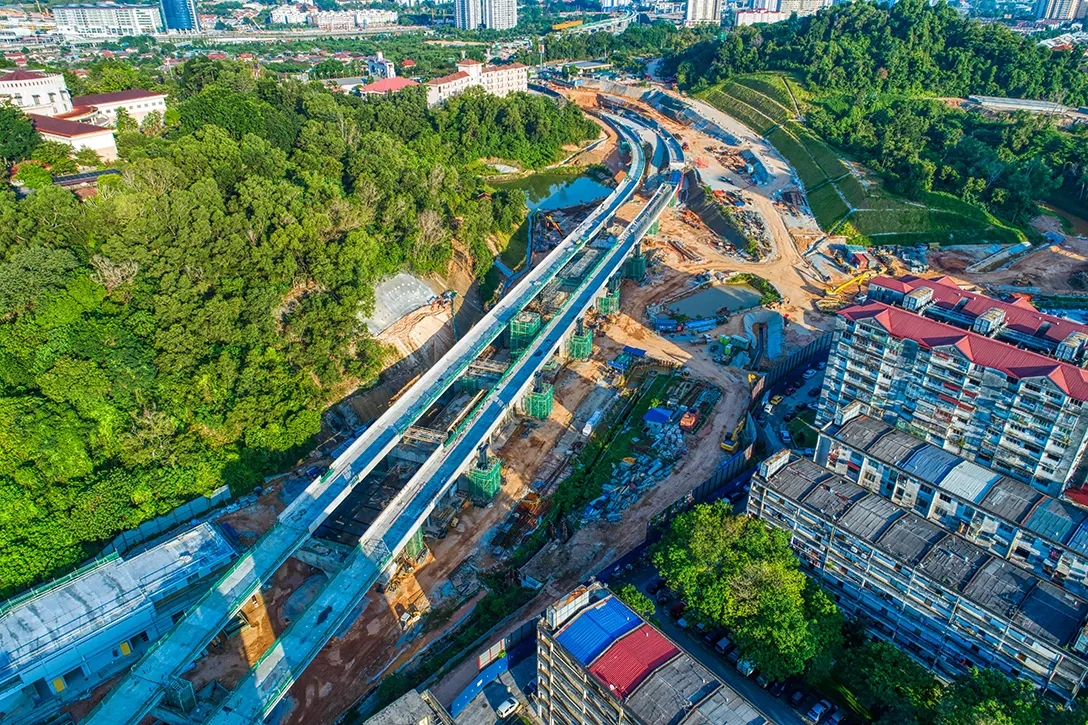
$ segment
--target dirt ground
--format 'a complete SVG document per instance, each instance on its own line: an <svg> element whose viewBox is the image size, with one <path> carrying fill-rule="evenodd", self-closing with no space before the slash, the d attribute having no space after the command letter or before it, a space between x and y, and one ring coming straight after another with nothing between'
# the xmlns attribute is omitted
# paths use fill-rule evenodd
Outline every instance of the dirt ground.
<svg viewBox="0 0 1088 725"><path fill-rule="evenodd" d="M950 273L963 280L981 287L988 285L1039 287L1056 294L1076 292L1084 293L1069 284L1069 277L1076 272L1088 271L1088 240L1075 237L1067 237L1064 243L1040 247L1019 258L1007 268L979 274L969 274L954 265L935 267L934 271Z"/></svg>

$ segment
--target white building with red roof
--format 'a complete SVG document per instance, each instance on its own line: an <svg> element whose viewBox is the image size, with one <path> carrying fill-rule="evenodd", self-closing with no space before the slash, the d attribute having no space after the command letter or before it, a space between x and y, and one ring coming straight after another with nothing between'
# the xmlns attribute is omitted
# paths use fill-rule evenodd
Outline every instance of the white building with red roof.
<svg viewBox="0 0 1088 725"><path fill-rule="evenodd" d="M961 289L949 278L927 279L907 276L898 279L876 278L870 284L870 302L842 309L827 368L816 422L819 427L835 421L846 406L858 401L864 412L950 451L1029 484L1051 496L1060 496L1069 485L1082 485L1085 475L1082 465L1088 430L1088 326L1042 313L1023 300L1005 302Z"/></svg>
<svg viewBox="0 0 1088 725"><path fill-rule="evenodd" d="M162 115L167 112L166 93L132 89L123 91L75 97L72 98L73 110L62 117L71 120L85 121L102 126L115 126L118 112L122 107L132 119L140 123L151 113L156 112Z"/></svg>
<svg viewBox="0 0 1088 725"><path fill-rule="evenodd" d="M489 93L501 97L510 93L527 91L528 66L518 63L502 65L486 65L473 59L463 59L456 64L457 69L455 73L428 81L428 103L434 105L462 93L470 87L480 87Z"/></svg>
<svg viewBox="0 0 1088 725"><path fill-rule="evenodd" d="M63 75L59 73L46 73L20 69L0 73L0 102L7 101L18 107L25 113L33 113L53 116L72 111L72 100Z"/></svg>
<svg viewBox="0 0 1088 725"><path fill-rule="evenodd" d="M101 159L108 162L118 158L113 129L64 119L34 114L27 115L43 140L67 144L77 151L86 148L94 150Z"/></svg>

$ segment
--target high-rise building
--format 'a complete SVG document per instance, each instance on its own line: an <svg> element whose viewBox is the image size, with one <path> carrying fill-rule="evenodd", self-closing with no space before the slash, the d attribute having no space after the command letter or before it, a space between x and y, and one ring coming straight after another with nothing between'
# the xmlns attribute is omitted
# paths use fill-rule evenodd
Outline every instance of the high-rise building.
<svg viewBox="0 0 1088 725"><path fill-rule="evenodd" d="M199 31L201 28L196 4L196 0L160 0L163 19L168 30L187 31Z"/></svg>
<svg viewBox="0 0 1088 725"><path fill-rule="evenodd" d="M782 451L763 462L752 479L747 512L787 532L804 568L830 591L844 612L865 618L872 634L896 643L925 664L951 677L977 666L996 668L1014 678L1026 679L1054 696L1068 701L1077 695L1088 673L1088 602L1011 563L988 553L971 542L814 463Z"/></svg>
<svg viewBox="0 0 1088 725"><path fill-rule="evenodd" d="M1088 7L1088 3L1083 0L1037 0L1035 7L1035 17L1040 20L1050 20L1069 21L1084 18Z"/></svg>
<svg viewBox="0 0 1088 725"><path fill-rule="evenodd" d="M482 0L482 17L484 26L488 29L500 30L514 28L517 24L517 9L516 0Z"/></svg>
<svg viewBox="0 0 1088 725"><path fill-rule="evenodd" d="M160 8L153 5L123 5L115 3L101 3L99 4L79 4L58 6L53 9L57 33L64 36L101 37L115 37L153 34L161 32L164 26Z"/></svg>
<svg viewBox="0 0 1088 725"><path fill-rule="evenodd" d="M1028 484L1051 496L1060 496L1072 481L1083 482L1085 476L1079 470L1088 437L1088 372L1084 368L1088 326L1039 312L1026 301L1004 302L958 288L949 278L929 279L908 276L899 279L877 278L870 282L868 303L841 310L817 414L817 426L829 424L849 404L858 400L863 412L964 457Z"/></svg>
<svg viewBox="0 0 1088 725"><path fill-rule="evenodd" d="M1021 482L999 474L911 436L879 420L856 414L861 407L854 403L844 411L843 418L822 428L815 452L815 462L918 515L959 534L977 546L1057 584L1078 597L1088 597L1088 512L1070 503L1046 495Z"/></svg>
<svg viewBox="0 0 1088 725"><path fill-rule="evenodd" d="M454 8L455 24L456 28L464 30L474 30L479 28L482 22L482 11L481 0L454 0Z"/></svg>
<svg viewBox="0 0 1088 725"><path fill-rule="evenodd" d="M721 0L687 0L685 20L685 24L690 26L707 23L720 24L721 20L723 7Z"/></svg>
<svg viewBox="0 0 1088 725"><path fill-rule="evenodd" d="M698 723L702 725L766 725L768 721L746 700L715 677L710 671L609 593L601 584L579 588L547 609L538 623L537 661L538 687L535 708L544 725L627 725L631 723Z"/></svg>
<svg viewBox="0 0 1088 725"><path fill-rule="evenodd" d="M820 10L829 7L833 4L833 0L779 0L778 6L778 10L788 16L795 14L799 16L805 16L814 14Z"/></svg>

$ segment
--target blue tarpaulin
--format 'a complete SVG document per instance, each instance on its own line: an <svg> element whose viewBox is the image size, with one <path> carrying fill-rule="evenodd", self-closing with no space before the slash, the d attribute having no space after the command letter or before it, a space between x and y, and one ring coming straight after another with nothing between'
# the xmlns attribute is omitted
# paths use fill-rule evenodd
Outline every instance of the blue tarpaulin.
<svg viewBox="0 0 1088 725"><path fill-rule="evenodd" d="M646 350L629 346L625 346L622 351L634 357L639 358L643 358L646 354Z"/></svg>
<svg viewBox="0 0 1088 725"><path fill-rule="evenodd" d="M668 422L671 417L671 412L661 408L655 407L649 409L643 417L643 421L649 423L663 424Z"/></svg>
<svg viewBox="0 0 1088 725"><path fill-rule="evenodd" d="M509 670L509 659L504 656L494 661L478 674L471 684L463 690L461 694L457 696L451 706L450 713L455 718L462 712L475 697L481 693L486 686L500 677L502 673Z"/></svg>

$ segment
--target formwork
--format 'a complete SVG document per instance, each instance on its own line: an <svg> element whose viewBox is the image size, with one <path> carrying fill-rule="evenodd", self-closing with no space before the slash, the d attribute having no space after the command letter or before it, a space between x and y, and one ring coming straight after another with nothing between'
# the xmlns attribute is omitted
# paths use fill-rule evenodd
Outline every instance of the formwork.
<svg viewBox="0 0 1088 725"><path fill-rule="evenodd" d="M541 318L539 314L531 312L523 312L518 314L510 324L510 350L512 355L518 355L528 347L539 332L541 325Z"/></svg>
<svg viewBox="0 0 1088 725"><path fill-rule="evenodd" d="M554 400L553 385L545 383L540 383L534 387L527 398L526 407L527 414L532 417L543 420L549 416L552 410Z"/></svg>
<svg viewBox="0 0 1088 725"><path fill-rule="evenodd" d="M592 354L592 331L587 330L584 334L574 334L570 337L569 348L568 348L570 357L575 359L586 360L590 358Z"/></svg>
<svg viewBox="0 0 1088 725"><path fill-rule="evenodd" d="M655 220L652 225L648 228L647 234L651 235L655 235L659 233L660 225L659 220Z"/></svg>
<svg viewBox="0 0 1088 725"><path fill-rule="evenodd" d="M615 291L605 294L598 298L597 303L597 308L599 313L606 316L618 313L620 308L620 292L618 288Z"/></svg>
<svg viewBox="0 0 1088 725"><path fill-rule="evenodd" d="M423 530L421 526L413 535L405 545L404 552L411 560L416 560L425 548L423 537Z"/></svg>
<svg viewBox="0 0 1088 725"><path fill-rule="evenodd" d="M494 497L501 488L502 483L501 468L501 461L495 457L487 457L483 466L479 461L468 473L469 485L469 497L475 501L487 501Z"/></svg>
<svg viewBox="0 0 1088 725"><path fill-rule="evenodd" d="M641 281L645 278L647 269L647 260L645 254L634 254L625 262L624 276L628 279L637 281Z"/></svg>

